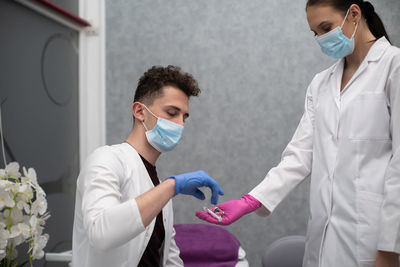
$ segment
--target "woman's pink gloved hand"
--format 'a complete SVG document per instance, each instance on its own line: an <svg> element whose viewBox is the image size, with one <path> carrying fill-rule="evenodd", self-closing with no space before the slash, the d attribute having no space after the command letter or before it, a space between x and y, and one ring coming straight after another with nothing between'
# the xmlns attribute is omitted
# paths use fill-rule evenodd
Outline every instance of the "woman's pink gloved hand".
<svg viewBox="0 0 400 267"><path fill-rule="evenodd" d="M211 209L214 213L222 217L222 221L220 222L206 211L196 211L196 216L200 219L212 223L222 225L228 225L234 222L243 216L256 210L262 206L262 204L252 196L248 194L237 200L232 200L224 202Z"/></svg>

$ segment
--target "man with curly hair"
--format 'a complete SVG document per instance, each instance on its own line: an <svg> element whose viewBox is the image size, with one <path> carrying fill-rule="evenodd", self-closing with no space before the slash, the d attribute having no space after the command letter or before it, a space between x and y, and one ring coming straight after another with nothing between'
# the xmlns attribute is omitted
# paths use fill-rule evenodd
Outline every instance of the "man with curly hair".
<svg viewBox="0 0 400 267"><path fill-rule="evenodd" d="M197 82L190 74L182 72L180 68L175 66L162 67L153 66L139 80L132 107L134 125L125 143L98 148L89 156L78 177L77 186L73 238L73 257L72 266L77 267L184 266L179 256L179 250L174 240L173 217L171 198L178 194L192 195L203 200L205 195L198 188L205 186L210 188L212 192L211 203L216 204L223 191L216 182L203 171L199 171L171 176L160 182L157 176L155 164L160 154L171 150L178 145L182 135L185 120L189 117L188 104L190 96L197 96L200 92Z"/></svg>

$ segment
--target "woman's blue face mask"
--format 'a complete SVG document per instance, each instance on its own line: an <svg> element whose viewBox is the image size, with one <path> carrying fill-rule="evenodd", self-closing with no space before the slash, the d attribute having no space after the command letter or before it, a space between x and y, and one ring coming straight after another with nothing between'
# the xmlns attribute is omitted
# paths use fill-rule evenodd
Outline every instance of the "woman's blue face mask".
<svg viewBox="0 0 400 267"><path fill-rule="evenodd" d="M346 37L343 33L342 28L347 17L349 13L349 9L340 27L339 26L325 34L315 37L320 46L322 51L329 56L338 59L345 57L353 53L354 49L354 36L356 32L358 25L358 21L354 31L350 39Z"/></svg>

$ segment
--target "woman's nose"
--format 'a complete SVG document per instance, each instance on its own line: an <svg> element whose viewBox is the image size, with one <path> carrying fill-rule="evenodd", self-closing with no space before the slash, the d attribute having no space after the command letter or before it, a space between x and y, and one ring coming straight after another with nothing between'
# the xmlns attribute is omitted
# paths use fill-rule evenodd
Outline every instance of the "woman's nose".
<svg viewBox="0 0 400 267"><path fill-rule="evenodd" d="M184 126L185 122L185 119L183 115L179 115L181 116L178 116L177 121L174 123L180 124L178 125Z"/></svg>

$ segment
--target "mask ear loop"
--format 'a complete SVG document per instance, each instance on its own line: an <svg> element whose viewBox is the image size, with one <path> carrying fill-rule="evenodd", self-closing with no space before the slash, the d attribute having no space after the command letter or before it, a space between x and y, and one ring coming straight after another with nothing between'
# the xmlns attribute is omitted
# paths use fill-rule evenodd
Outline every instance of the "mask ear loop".
<svg viewBox="0 0 400 267"><path fill-rule="evenodd" d="M144 125L144 121L141 122L144 127L147 132L148 130L145 124Z"/></svg>
<svg viewBox="0 0 400 267"><path fill-rule="evenodd" d="M346 20L350 10L350 8L349 8L341 25L341 30ZM359 22L357 22L355 28L355 29L350 39L354 38L355 34L359 24Z"/></svg>
<svg viewBox="0 0 400 267"><path fill-rule="evenodd" d="M343 26L346 20L349 13L350 9L348 9L344 19L342 23L340 28L342 29Z"/></svg>
<svg viewBox="0 0 400 267"><path fill-rule="evenodd" d="M147 106L143 104L143 105L147 110L148 111L155 117L158 119L159 117L155 115L152 111L149 110Z"/></svg>
<svg viewBox="0 0 400 267"><path fill-rule="evenodd" d="M355 29L351 37L351 39L353 39L356 33L359 23L360 22L357 22L355 28Z"/></svg>
<svg viewBox="0 0 400 267"><path fill-rule="evenodd" d="M146 105L142 104L146 109L149 113L150 113L155 117L158 119L158 118L154 113L150 111ZM144 121L142 121L142 123L146 131L148 131L148 129L144 123Z"/></svg>

